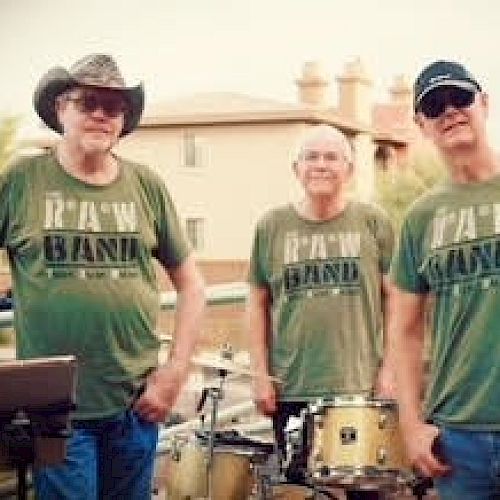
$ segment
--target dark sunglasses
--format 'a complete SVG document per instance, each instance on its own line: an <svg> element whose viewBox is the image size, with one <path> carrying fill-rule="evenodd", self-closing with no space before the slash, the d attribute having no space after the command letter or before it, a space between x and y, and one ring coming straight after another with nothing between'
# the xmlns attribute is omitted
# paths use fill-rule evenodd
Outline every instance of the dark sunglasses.
<svg viewBox="0 0 500 500"><path fill-rule="evenodd" d="M69 96L65 99L74 103L76 108L83 113L91 113L100 108L109 118L115 118L126 111L128 107L127 102L121 94L98 92L83 92L78 96Z"/></svg>
<svg viewBox="0 0 500 500"><path fill-rule="evenodd" d="M418 108L419 111L427 118L436 118L443 114L447 107L451 106L457 109L465 108L471 105L474 101L476 92L456 87L445 87L447 88L438 89L431 91L428 95L424 96Z"/></svg>

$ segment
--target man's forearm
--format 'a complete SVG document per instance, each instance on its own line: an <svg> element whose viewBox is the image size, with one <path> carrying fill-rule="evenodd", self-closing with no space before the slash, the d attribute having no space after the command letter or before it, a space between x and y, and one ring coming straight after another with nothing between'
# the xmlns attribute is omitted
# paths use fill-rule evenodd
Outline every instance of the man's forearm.
<svg viewBox="0 0 500 500"><path fill-rule="evenodd" d="M247 330L249 334L249 341L252 358L253 368L258 376L265 376L269 375L268 359L269 347L269 306L267 293L262 289L251 289L249 299L247 311Z"/></svg>
<svg viewBox="0 0 500 500"><path fill-rule="evenodd" d="M426 296L403 291L394 287L393 290L392 311L388 324L389 355L395 371L397 391L400 415L400 419L403 425L412 425L422 420L421 405L423 361L424 331Z"/></svg>
<svg viewBox="0 0 500 500"><path fill-rule="evenodd" d="M397 378L398 396L400 416L403 425L411 425L422 420L421 404L422 405L421 399L423 383L423 334L421 335L405 335L404 340L404 345L398 348L398 361L395 367ZM399 338L399 343L403 340Z"/></svg>
<svg viewBox="0 0 500 500"><path fill-rule="evenodd" d="M193 352L197 342L205 307L205 300L203 286L197 285L178 293L173 340L173 345L170 351L169 358L169 364L182 370L187 370Z"/></svg>

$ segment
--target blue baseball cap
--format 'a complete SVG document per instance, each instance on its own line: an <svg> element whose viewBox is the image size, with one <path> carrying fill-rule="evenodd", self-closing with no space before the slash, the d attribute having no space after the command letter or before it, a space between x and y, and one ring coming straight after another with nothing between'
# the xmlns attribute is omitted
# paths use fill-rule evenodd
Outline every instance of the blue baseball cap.
<svg viewBox="0 0 500 500"><path fill-rule="evenodd" d="M473 92L481 91L481 87L474 76L461 64L451 61L440 60L432 63L425 67L420 73L416 79L414 85L414 109L416 113L419 109L419 105L424 97L436 88L441 87L448 86L461 88Z"/></svg>

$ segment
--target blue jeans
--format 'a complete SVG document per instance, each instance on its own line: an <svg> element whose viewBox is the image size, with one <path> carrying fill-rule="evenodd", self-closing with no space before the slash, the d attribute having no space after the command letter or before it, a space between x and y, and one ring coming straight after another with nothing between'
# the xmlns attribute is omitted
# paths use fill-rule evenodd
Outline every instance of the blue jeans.
<svg viewBox="0 0 500 500"><path fill-rule="evenodd" d="M442 500L500 500L500 432L474 431L455 429L443 426L440 430L440 452L444 461L453 469L448 476L434 479L434 483Z"/></svg>
<svg viewBox="0 0 500 500"><path fill-rule="evenodd" d="M126 500L145 500L151 498L151 486L158 435L158 425L145 421L132 411L128 410L116 416L108 419L75 422L72 437L68 439L67 457L64 463L34 471L34 483L36 498L40 500Z"/></svg>

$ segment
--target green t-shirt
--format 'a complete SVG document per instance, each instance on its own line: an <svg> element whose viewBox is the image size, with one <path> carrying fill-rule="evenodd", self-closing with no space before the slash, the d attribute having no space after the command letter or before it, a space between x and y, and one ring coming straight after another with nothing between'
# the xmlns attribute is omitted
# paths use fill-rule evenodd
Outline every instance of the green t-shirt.
<svg viewBox="0 0 500 500"><path fill-rule="evenodd" d="M410 210L402 227L400 242L391 271L394 282L401 288L412 293L430 293L435 297L432 334L430 367L431 377L426 399L426 417L438 423L470 429L500 429L500 177L486 182L462 185L447 183L434 189L416 202Z"/></svg>
<svg viewBox="0 0 500 500"><path fill-rule="evenodd" d="M388 218L378 207L357 202L350 202L342 214L330 220L318 222L302 219L292 205L277 208L266 214L257 225L250 265L249 279L252 284L269 288L271 296L272 342L270 353L270 366L273 374L281 379L280 396L282 400L306 400L341 393L362 393L372 391L381 356L383 321L382 315L381 276L388 271L393 248L393 231Z"/></svg>
<svg viewBox="0 0 500 500"><path fill-rule="evenodd" d="M77 411L74 418L89 419L114 415L125 407L142 376L157 363L159 344L154 332L159 306L159 296L152 257L156 257L166 267L178 267L189 251L169 195L160 179L148 168L120 159L120 175L111 185L101 186L88 185L67 174L56 161L53 153L20 160L0 176L0 244L7 249L12 271L18 358L28 358L66 354L76 355L78 363Z"/></svg>

